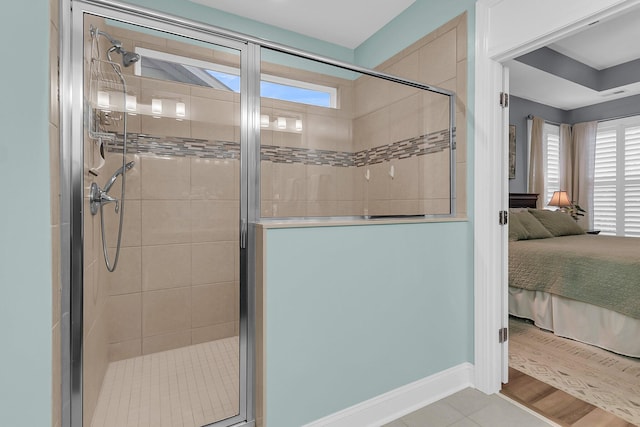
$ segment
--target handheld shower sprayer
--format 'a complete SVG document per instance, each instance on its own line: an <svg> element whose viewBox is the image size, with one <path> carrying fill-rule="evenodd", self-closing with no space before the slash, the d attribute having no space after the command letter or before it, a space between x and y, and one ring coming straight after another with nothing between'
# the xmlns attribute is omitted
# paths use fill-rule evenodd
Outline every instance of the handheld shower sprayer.
<svg viewBox="0 0 640 427"><path fill-rule="evenodd" d="M115 271L119 259L123 229L126 194L126 172L133 167L134 161L126 163L127 149L127 114L123 109L122 120L122 161L121 166L109 179L102 190L96 182L91 183L90 194L90 211L95 216L100 210L100 219L103 255L107 270L111 272ZM124 108L127 103L127 84L122 72L121 66L112 60L111 55L114 51L122 56L122 66L127 67L141 59L140 55L134 52L129 52L123 49L122 42L114 38L109 34L92 25L89 30L92 39L91 44L91 75L96 77L97 87L105 83L109 89L122 88L122 104ZM109 253L105 229L105 217L104 206L110 203L115 203L115 212L118 216L118 223L117 240L115 246L115 255L112 260ZM110 45L106 50L107 61L100 61L100 37L106 38ZM121 193L119 198L111 196L109 192L119 176L121 176L120 185ZM109 71L100 69L104 66L110 68L117 75L119 82L111 77L107 78ZM113 135L113 139L117 140L115 132L108 132ZM97 99L97 94L93 95L92 99Z"/></svg>
<svg viewBox="0 0 640 427"><path fill-rule="evenodd" d="M133 167L135 163L134 161L130 161L123 167L121 167L117 170L114 173L104 187L103 192L107 193L115 182L118 176L122 175L124 173L129 170Z"/></svg>

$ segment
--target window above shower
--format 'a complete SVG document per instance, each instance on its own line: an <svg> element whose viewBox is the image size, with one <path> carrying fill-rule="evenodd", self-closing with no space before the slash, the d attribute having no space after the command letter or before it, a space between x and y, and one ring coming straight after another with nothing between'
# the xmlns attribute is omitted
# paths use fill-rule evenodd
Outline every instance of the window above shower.
<svg viewBox="0 0 640 427"><path fill-rule="evenodd" d="M240 93L240 72L238 68L154 50L139 47L134 50L143 58L135 67L135 75L207 87ZM337 88L329 86L267 74L261 74L261 96L268 98L327 108L337 108Z"/></svg>

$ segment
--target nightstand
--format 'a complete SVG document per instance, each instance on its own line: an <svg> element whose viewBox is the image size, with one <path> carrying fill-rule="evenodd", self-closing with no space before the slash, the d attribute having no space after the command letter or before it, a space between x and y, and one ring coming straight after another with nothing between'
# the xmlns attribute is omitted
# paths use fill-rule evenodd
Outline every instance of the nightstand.
<svg viewBox="0 0 640 427"><path fill-rule="evenodd" d="M599 234L601 230L590 230L585 232L588 234L594 235L598 235Z"/></svg>

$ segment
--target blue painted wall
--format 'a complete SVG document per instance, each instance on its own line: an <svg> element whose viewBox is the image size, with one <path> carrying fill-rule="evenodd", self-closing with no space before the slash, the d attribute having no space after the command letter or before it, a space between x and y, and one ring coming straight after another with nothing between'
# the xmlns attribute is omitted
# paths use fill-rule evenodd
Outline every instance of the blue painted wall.
<svg viewBox="0 0 640 427"><path fill-rule="evenodd" d="M467 249L471 227L467 222L453 223L388 225L267 230L266 308L266 402L267 426L296 427L456 365L473 360L473 289L471 275L472 252Z"/></svg>
<svg viewBox="0 0 640 427"><path fill-rule="evenodd" d="M0 39L19 43L11 47L0 68L0 79L3 83L0 107L0 123L2 130L0 141L0 406L0 426L49 426L51 413L51 324L52 320L51 279L51 223L49 203L49 23L49 5L47 0L3 3L0 31Z"/></svg>
<svg viewBox="0 0 640 427"><path fill-rule="evenodd" d="M568 123L577 123L590 121L624 117L636 115L640 115L640 95L636 95L623 98L571 110L567 112L568 118Z"/></svg>
<svg viewBox="0 0 640 427"><path fill-rule="evenodd" d="M452 1L432 0L416 0L412 5L355 49L355 60L359 65L371 68L376 66L453 18L467 11L469 12L468 21L469 60L472 62L475 37L475 0L456 0ZM473 90L469 89L470 95Z"/></svg>

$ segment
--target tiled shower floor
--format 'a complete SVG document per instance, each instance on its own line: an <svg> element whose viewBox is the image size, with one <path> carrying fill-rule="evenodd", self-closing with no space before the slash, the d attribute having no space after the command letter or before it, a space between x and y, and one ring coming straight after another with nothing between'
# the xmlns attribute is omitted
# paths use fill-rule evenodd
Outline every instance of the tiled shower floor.
<svg viewBox="0 0 640 427"><path fill-rule="evenodd" d="M238 336L109 363L92 421L92 427L193 427L205 425L237 414L239 406L239 359Z"/></svg>

